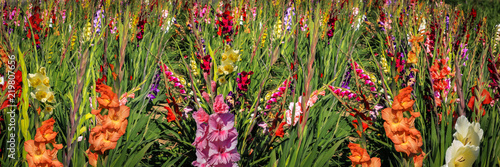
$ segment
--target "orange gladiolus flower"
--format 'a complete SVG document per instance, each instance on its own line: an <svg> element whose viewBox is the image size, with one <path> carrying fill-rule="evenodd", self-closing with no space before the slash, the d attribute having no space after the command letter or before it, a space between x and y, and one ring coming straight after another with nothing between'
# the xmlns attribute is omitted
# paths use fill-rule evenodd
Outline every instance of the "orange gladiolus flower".
<svg viewBox="0 0 500 167"><path fill-rule="evenodd" d="M381 166L381 162L380 158L374 157L370 159L370 161L369 165L365 165L368 167L379 167ZM364 164L363 166L365 166Z"/></svg>
<svg viewBox="0 0 500 167"><path fill-rule="evenodd" d="M392 108L387 108L382 111L382 117L385 121L384 126L387 136L392 140L395 146L396 151L406 153L409 157L413 157L415 162L415 166L421 166L423 159L425 155L420 147L423 145L422 139L420 131L417 130L414 125L415 118L420 116L420 112L413 112L413 106L415 101L410 99L412 90L410 86L399 91L399 94L396 96L392 106ZM409 110L410 118L404 117L403 113Z"/></svg>
<svg viewBox="0 0 500 167"><path fill-rule="evenodd" d="M91 131L89 137L89 141L90 147L86 152L89 159L89 164L93 166L97 166L97 160L98 156L103 154L107 151L115 148L119 139L126 131L128 123L127 119L130 113L130 108L124 105L120 105L117 95L113 92L109 86L102 84L98 85L98 91L102 96L97 98L99 104L99 108L90 112L96 116L96 125ZM102 109L107 109L107 115L101 115Z"/></svg>
<svg viewBox="0 0 500 167"><path fill-rule="evenodd" d="M416 54L414 53L416 52L410 51L408 54L408 58L407 63L413 64L417 64L418 58Z"/></svg>
<svg viewBox="0 0 500 167"><path fill-rule="evenodd" d="M421 148L420 148L423 144L421 137L416 136L406 132L398 132L391 137L391 140L394 142L396 151L405 153L409 156L412 154L417 154L421 152Z"/></svg>
<svg viewBox="0 0 500 167"><path fill-rule="evenodd" d="M36 142L33 140L29 140L24 143L24 148L27 153L26 158L30 167L35 166L39 166L47 164L49 164L52 162L51 157L48 150L46 148L45 143Z"/></svg>
<svg viewBox="0 0 500 167"><path fill-rule="evenodd" d="M402 111L407 111L411 110L415 101L413 100L411 100L411 91L414 90L410 87L408 87L401 90L400 90L399 94L395 97L392 107L393 110Z"/></svg>
<svg viewBox="0 0 500 167"><path fill-rule="evenodd" d="M90 150L90 148L86 150L87 156L88 154L89 161L88 163L92 166L97 166L98 154L96 153L92 153Z"/></svg>
<svg viewBox="0 0 500 167"><path fill-rule="evenodd" d="M53 131L53 126L55 122L56 121L52 118L51 118L47 120L43 122L42 121L42 126L38 128L34 139L36 142L45 143L52 143L53 145L56 149L60 149L63 147L62 144L56 144L55 139L58 133Z"/></svg>
<svg viewBox="0 0 500 167"><path fill-rule="evenodd" d="M419 156L414 156L413 158L415 167L422 167L423 165L423 160L425 156L425 153L422 152Z"/></svg>
<svg viewBox="0 0 500 167"><path fill-rule="evenodd" d="M409 126L406 121L405 123L405 117L404 119L403 114L404 113L393 110L391 108L387 108L383 110L382 111L382 118L385 120L384 125L384 126L387 136L392 136L393 133L397 131L405 131L409 129Z"/></svg>
<svg viewBox="0 0 500 167"><path fill-rule="evenodd" d="M130 108L126 106L119 106L121 107L114 108L110 108L108 111L108 115L104 118L103 123L103 127L106 128L115 129L117 130L121 128L123 123L128 123L127 118L129 115Z"/></svg>
<svg viewBox="0 0 500 167"><path fill-rule="evenodd" d="M355 166L359 164L368 163L366 162L370 161L370 157L368 153L365 149L361 148L359 144L349 143L348 147L350 148L352 155L348 157L352 162L353 166Z"/></svg>
<svg viewBox="0 0 500 167"><path fill-rule="evenodd" d="M110 87L106 85L102 84L98 86L99 92L100 94L101 92L101 97L97 97L97 100L100 106L99 107L107 109L115 107L119 107L119 100L117 95L113 92L112 93L111 87Z"/></svg>
<svg viewBox="0 0 500 167"><path fill-rule="evenodd" d="M34 140L29 140L24 143L24 148L27 153L26 158L30 167L37 166L51 166L62 167L63 165L57 158L57 154L58 150L62 148L62 144L56 144L55 139L58 133L53 131L53 126L55 121L52 117L48 120L42 122L42 126L38 128ZM55 149L50 150L46 149L46 144L51 143Z"/></svg>
<svg viewBox="0 0 500 167"><path fill-rule="evenodd" d="M113 149L116 147L117 142L122 135L116 131L111 131L107 130L104 132L98 133L92 136L92 138L88 140L91 145L90 148L91 148L98 153L103 154L104 154L105 151ZM91 141L92 139L92 142L90 142Z"/></svg>
<svg viewBox="0 0 500 167"><path fill-rule="evenodd" d="M424 37L420 35L413 36L413 34L409 41L410 42L414 45L416 45L416 43L421 42L425 41L424 40Z"/></svg>
<svg viewBox="0 0 500 167"><path fill-rule="evenodd" d="M352 162L352 166L355 166L360 165L364 167L379 167L381 166L380 159L378 158L370 158L370 157L366 149L361 148L359 144L349 143L348 147L350 148L351 152L352 155L348 157Z"/></svg>

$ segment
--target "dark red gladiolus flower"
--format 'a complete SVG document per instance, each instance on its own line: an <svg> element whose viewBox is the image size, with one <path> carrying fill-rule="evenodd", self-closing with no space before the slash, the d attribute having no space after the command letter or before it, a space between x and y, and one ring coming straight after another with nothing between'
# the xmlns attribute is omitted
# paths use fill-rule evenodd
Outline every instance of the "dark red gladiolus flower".
<svg viewBox="0 0 500 167"><path fill-rule="evenodd" d="M236 80L238 84L238 90L241 91L245 92L248 91L248 86L251 82L251 79L248 77L253 74L253 71L248 72L244 71L240 73L239 74L239 78L236 79Z"/></svg>

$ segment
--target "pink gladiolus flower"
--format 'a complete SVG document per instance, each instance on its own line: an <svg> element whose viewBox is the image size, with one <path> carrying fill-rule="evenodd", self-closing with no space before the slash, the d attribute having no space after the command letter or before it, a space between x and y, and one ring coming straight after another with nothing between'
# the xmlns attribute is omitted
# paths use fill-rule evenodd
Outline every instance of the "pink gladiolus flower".
<svg viewBox="0 0 500 167"><path fill-rule="evenodd" d="M376 88L375 87L371 87L370 90L372 91L376 91Z"/></svg>
<svg viewBox="0 0 500 167"><path fill-rule="evenodd" d="M295 107L294 119L293 123L294 122L293 126L297 125L296 124L299 120L302 113L301 104L302 103L299 102L295 103L290 103L289 110L286 110L286 114L287 120L286 120L288 125L292 125L292 112L294 109Z"/></svg>
<svg viewBox="0 0 500 167"><path fill-rule="evenodd" d="M174 85L175 87L179 87L179 89L181 85L182 87L182 84L178 82L174 83Z"/></svg>
<svg viewBox="0 0 500 167"><path fill-rule="evenodd" d="M218 95L215 99L214 101L213 108L214 112L217 113L221 114L226 113L229 111L229 107L226 103L225 105L224 99L222 95Z"/></svg>
<svg viewBox="0 0 500 167"><path fill-rule="evenodd" d="M360 74L359 76L361 79L365 79L368 75L364 74Z"/></svg>
<svg viewBox="0 0 500 167"><path fill-rule="evenodd" d="M357 74L360 74L364 72L362 69L357 69L355 70Z"/></svg>
<svg viewBox="0 0 500 167"><path fill-rule="evenodd" d="M342 89L338 88L333 91L333 92L338 95L340 95L341 91L341 90Z"/></svg>
<svg viewBox="0 0 500 167"><path fill-rule="evenodd" d="M204 123L197 125L196 136L195 141L191 144L193 145L198 149L205 149L208 145L207 136L208 128L208 124Z"/></svg>
<svg viewBox="0 0 500 167"><path fill-rule="evenodd" d="M182 89L181 91L180 89L180 93L185 94L186 92L186 91Z"/></svg>
<svg viewBox="0 0 500 167"><path fill-rule="evenodd" d="M226 113L222 114L214 114L209 117L209 121L208 138L209 141L221 141L226 140L230 135L237 135L236 129L234 127L234 115L230 113Z"/></svg>
<svg viewBox="0 0 500 167"><path fill-rule="evenodd" d="M165 73L167 77L169 77L173 75L173 73L169 71L166 71Z"/></svg>
<svg viewBox="0 0 500 167"><path fill-rule="evenodd" d="M119 103L120 107L121 105L125 105L128 101L127 99L129 98L133 98L131 99L135 98L135 94L134 93L128 94L129 93L124 93L120 98Z"/></svg>
<svg viewBox="0 0 500 167"><path fill-rule="evenodd" d="M204 92L203 91L202 96L206 102L209 102L210 101L210 97L208 93Z"/></svg>
<svg viewBox="0 0 500 167"><path fill-rule="evenodd" d="M214 165L232 165L233 162L236 162L240 160L240 156L236 148L237 142L237 138L233 137L231 141L219 142L214 142L209 144L210 149L209 152L209 158L210 156L209 164Z"/></svg>
<svg viewBox="0 0 500 167"><path fill-rule="evenodd" d="M286 89L286 87L280 87L278 88L280 92L284 93Z"/></svg>
<svg viewBox="0 0 500 167"><path fill-rule="evenodd" d="M197 128L195 141L192 143L196 148L196 152L197 160L191 163L194 166L237 166L236 162L240 160L240 155L237 151L237 139L238 133L234 126L234 114L228 113L228 106L224 103L222 95L218 95L214 101L214 109L215 113L210 116L202 109L192 114L197 124Z"/></svg>
<svg viewBox="0 0 500 167"><path fill-rule="evenodd" d="M266 108L267 109L271 109L271 105L266 105L265 109Z"/></svg>
<svg viewBox="0 0 500 167"><path fill-rule="evenodd" d="M348 96L349 100L350 99L357 96L355 95L357 94L352 93L351 92Z"/></svg>
<svg viewBox="0 0 500 167"><path fill-rule="evenodd" d="M208 122L209 116L203 109L204 108L200 108L200 109L192 114L192 115L195 120L197 124L206 123Z"/></svg>

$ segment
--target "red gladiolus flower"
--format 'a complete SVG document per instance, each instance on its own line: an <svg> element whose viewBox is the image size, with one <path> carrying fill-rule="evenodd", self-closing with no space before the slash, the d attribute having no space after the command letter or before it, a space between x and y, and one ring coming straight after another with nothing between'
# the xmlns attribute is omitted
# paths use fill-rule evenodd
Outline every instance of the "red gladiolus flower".
<svg viewBox="0 0 500 167"><path fill-rule="evenodd" d="M286 123L287 122L282 122L279 126L275 133L275 135L281 137L282 139L284 135L284 131L283 127Z"/></svg>
<svg viewBox="0 0 500 167"><path fill-rule="evenodd" d="M479 111L483 111L482 115L483 117L486 113L486 112L482 106L487 104L491 103L492 99L489 92L485 89L484 88L480 96L485 98L481 103L479 106ZM474 86L471 90L473 93L473 95L469 101L468 106L471 110L475 110L474 105L475 105L475 101L478 101L479 99L480 98L476 98L475 93L475 88ZM478 112L477 110L476 112Z"/></svg>

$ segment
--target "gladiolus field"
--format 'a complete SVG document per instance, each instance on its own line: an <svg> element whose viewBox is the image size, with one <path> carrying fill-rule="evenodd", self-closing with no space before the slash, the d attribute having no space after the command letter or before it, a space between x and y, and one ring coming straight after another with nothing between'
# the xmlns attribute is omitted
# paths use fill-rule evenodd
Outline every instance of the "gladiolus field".
<svg viewBox="0 0 500 167"><path fill-rule="evenodd" d="M395 167L494 167L500 165L500 24L499 18L500 2L490 1L487 9L478 2L452 3L441 0L336 0L330 1L306 0L196 0L192 1L172 0L50 0L18 1L0 0L0 88L0 166L53 167L93 167L242 166L278 166L305 167L312 166Z"/></svg>

